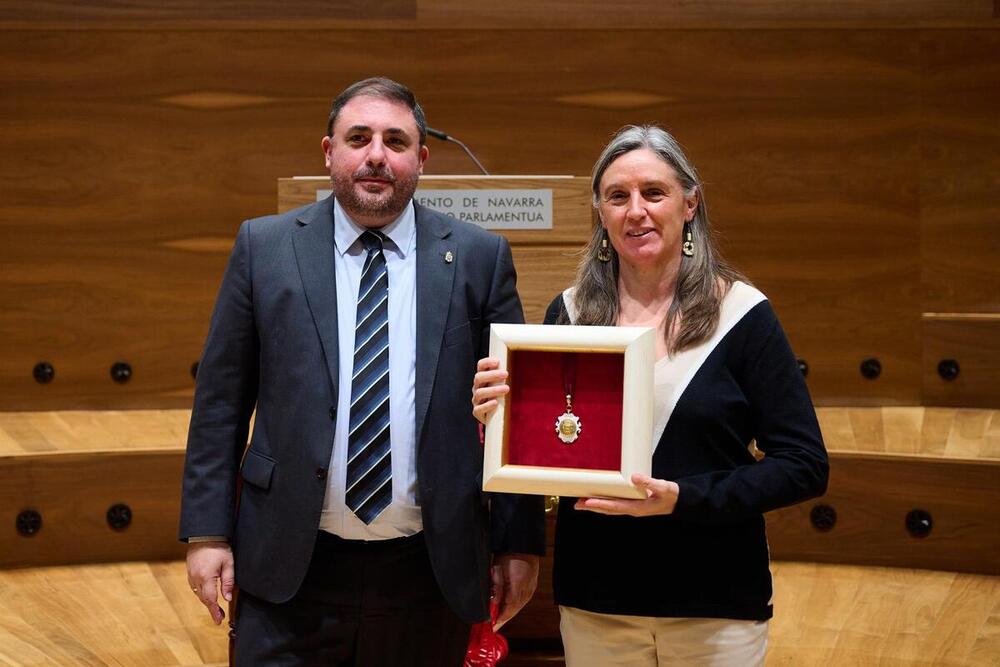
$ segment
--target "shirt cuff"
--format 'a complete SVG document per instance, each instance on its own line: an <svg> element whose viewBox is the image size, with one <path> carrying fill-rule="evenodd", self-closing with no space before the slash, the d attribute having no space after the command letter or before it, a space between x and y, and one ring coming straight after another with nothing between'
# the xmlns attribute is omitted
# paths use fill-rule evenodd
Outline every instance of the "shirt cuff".
<svg viewBox="0 0 1000 667"><path fill-rule="evenodd" d="M207 542L229 542L225 536L196 536L187 538L188 544Z"/></svg>

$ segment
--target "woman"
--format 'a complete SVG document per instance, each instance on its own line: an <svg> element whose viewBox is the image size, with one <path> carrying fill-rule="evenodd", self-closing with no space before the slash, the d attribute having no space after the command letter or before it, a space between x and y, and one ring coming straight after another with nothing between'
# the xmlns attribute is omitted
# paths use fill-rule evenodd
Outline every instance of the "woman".
<svg viewBox="0 0 1000 667"><path fill-rule="evenodd" d="M600 218L580 265L575 285L556 297L548 309L545 323L655 327L658 331L655 376L655 425L652 477L634 475L631 481L648 492L646 500L560 499L554 562L554 584L567 665L763 665L772 592L763 512L823 494L829 466L811 400L786 338L766 298L721 259L714 245L703 193L695 171L672 136L656 126L627 126L617 133L598 159L592 174L593 202ZM473 388L473 413L484 423L508 388L496 359L481 359ZM759 462L750 451L752 441L765 455Z"/></svg>

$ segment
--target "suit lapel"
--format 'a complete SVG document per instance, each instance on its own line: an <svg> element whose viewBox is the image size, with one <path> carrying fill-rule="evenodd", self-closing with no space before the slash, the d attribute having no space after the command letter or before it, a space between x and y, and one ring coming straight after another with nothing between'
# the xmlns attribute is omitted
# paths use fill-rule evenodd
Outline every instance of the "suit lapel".
<svg viewBox="0 0 1000 667"><path fill-rule="evenodd" d="M332 196L303 211L297 219L299 227L292 236L297 264L308 304L321 341L333 390L334 403L336 405L338 373L338 332L333 233L333 200Z"/></svg>
<svg viewBox="0 0 1000 667"><path fill-rule="evenodd" d="M419 450L424 422L426 418L437 370L442 341L449 310L456 263L456 244L452 238L450 226L441 217L415 203L417 256L416 273L416 357L415 382L415 416L416 420L415 441ZM446 261L449 252L452 258Z"/></svg>

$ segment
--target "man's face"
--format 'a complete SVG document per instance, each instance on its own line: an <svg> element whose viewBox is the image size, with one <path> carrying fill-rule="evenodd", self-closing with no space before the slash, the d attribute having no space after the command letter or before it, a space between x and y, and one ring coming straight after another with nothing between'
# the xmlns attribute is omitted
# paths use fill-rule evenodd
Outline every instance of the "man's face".
<svg viewBox="0 0 1000 667"><path fill-rule="evenodd" d="M348 102L341 110L334 125L332 137L323 137L322 145L334 195L353 220L366 227L377 228L392 222L400 215L415 191L428 151L419 141L419 132L411 110L401 103L378 97L359 95Z"/></svg>

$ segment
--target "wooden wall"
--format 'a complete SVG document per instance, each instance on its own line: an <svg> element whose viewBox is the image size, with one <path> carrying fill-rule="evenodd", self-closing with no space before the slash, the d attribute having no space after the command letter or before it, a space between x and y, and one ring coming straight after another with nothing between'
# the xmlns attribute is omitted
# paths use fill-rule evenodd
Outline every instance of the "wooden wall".
<svg viewBox="0 0 1000 667"><path fill-rule="evenodd" d="M725 253L772 297L797 352L809 365L808 383L820 405L899 404L1000 405L997 360L1000 355L1000 39L998 2L817 0L670 2L477 2L402 0L382 3L294 1L290 2L15 2L0 2L0 409L187 407L209 312L233 235L241 219L274 211L277 178L323 173L319 144L331 98L350 82L379 72L404 81L418 93L432 125L466 141L493 173L586 174L607 137L623 123L658 121L675 132L700 170ZM471 167L457 148L432 143L430 173L468 173ZM133 376L125 385L111 382L109 369L116 360L131 363ZM948 383L935 370L945 357L959 360L960 376ZM31 378L34 365L51 362L56 378L44 386ZM862 379L859 364L876 357L884 369L877 380ZM568 267L551 279L554 293L570 275Z"/></svg>

